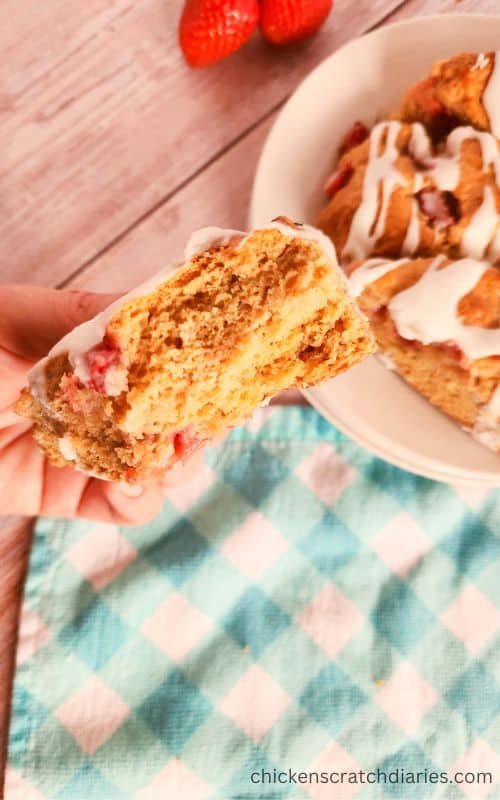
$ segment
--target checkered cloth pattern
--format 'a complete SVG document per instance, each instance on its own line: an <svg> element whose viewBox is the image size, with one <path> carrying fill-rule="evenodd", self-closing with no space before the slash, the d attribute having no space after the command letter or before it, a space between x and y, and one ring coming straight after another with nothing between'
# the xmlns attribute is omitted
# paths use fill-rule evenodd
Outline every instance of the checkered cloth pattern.
<svg viewBox="0 0 500 800"><path fill-rule="evenodd" d="M264 408L218 448L207 452L205 467L193 484L171 491L162 513L150 524L129 529L86 521L38 520L23 606L10 731L6 800L113 800L117 798L160 800L340 798L500 798L500 497L498 491L446 485L408 474L370 455L324 421L312 408ZM357 771L379 769L386 771L492 771L495 785L397 783L320 785L314 777L307 783L256 783L254 777L279 771Z"/></svg>

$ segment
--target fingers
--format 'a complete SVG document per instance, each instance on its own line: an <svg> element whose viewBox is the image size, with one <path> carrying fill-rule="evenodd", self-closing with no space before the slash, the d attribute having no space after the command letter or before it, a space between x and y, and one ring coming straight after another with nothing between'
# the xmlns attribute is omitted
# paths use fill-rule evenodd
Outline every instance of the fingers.
<svg viewBox="0 0 500 800"><path fill-rule="evenodd" d="M203 451L199 450L192 455L185 463L178 462L166 473L163 484L167 488L174 488L189 482L195 478L203 463Z"/></svg>
<svg viewBox="0 0 500 800"><path fill-rule="evenodd" d="M157 515L165 500L163 487L159 486L142 491L137 495L131 496L124 492L121 485L90 478L69 467L59 468L47 464L41 451L34 446L30 436L21 436L16 442L16 447L8 446L2 453L2 469L0 473L0 514L19 514L29 516L39 515L62 518L80 518L124 525L137 525L146 523Z"/></svg>
<svg viewBox="0 0 500 800"><path fill-rule="evenodd" d="M99 495L95 493L95 487L90 486L78 509L79 515L89 518L105 519L104 514L109 515L109 521L125 525L137 525L146 523L155 517L161 509L165 501L165 490L167 486L171 491L193 480L198 473L203 462L203 451L198 451L184 464L178 463L167 473L162 484L144 489L137 486L120 483L111 483L100 481L91 481L101 492L107 507L100 501Z"/></svg>
<svg viewBox="0 0 500 800"><path fill-rule="evenodd" d="M164 493L161 487L145 490L103 480L92 478L69 467L60 468L45 463L42 498L40 511L42 515L69 518L73 517L125 525L143 524L153 518L159 511L164 501ZM131 493L130 489L139 490Z"/></svg>
<svg viewBox="0 0 500 800"><path fill-rule="evenodd" d="M20 421L20 418L13 412L6 412L0 413L0 458L1 458L5 449L12 443L17 441L26 433L31 429L31 421ZM2 424L3 420L8 420L12 415L13 422Z"/></svg>
<svg viewBox="0 0 500 800"><path fill-rule="evenodd" d="M42 481L41 503L39 513L44 516L68 518L77 517L79 508L90 478L69 466L57 467L50 464L45 460Z"/></svg>
<svg viewBox="0 0 500 800"><path fill-rule="evenodd" d="M33 364L33 360L28 360L21 357L13 355L2 348L0 343L0 427L5 427L10 424L15 424L19 422L19 416L17 416L11 407L18 398L21 390L26 384L26 374Z"/></svg>
<svg viewBox="0 0 500 800"><path fill-rule="evenodd" d="M203 462L203 451L198 451L184 464L179 462L167 473L162 484L144 489L140 487L126 484L96 482L101 484L103 492L110 506L111 515L110 519L118 524L131 525L143 524L154 518L160 511L165 501L165 489L169 487L171 491L193 480L198 473ZM87 516L91 506L87 505L85 510ZM80 514L84 506L80 505ZM102 514L102 509L97 510Z"/></svg>
<svg viewBox="0 0 500 800"><path fill-rule="evenodd" d="M0 514L20 514L34 516L39 514L52 517L71 518L75 517L124 525L139 525L148 522L158 514L165 500L167 485L170 492L195 478L203 462L202 452L197 453L184 465L178 465L167 474L164 483L147 489L91 478L69 467L60 468L50 465L44 458L42 451L36 446L24 425L19 425L16 434L2 442L2 453L0 475Z"/></svg>
<svg viewBox="0 0 500 800"><path fill-rule="evenodd" d="M79 507L79 515L88 518L95 518L112 522L123 525L140 525L152 520L160 511L165 500L164 489L160 486L151 487L131 494L130 487L125 487L118 483L110 483L94 480L90 482L88 490Z"/></svg>
<svg viewBox="0 0 500 800"><path fill-rule="evenodd" d="M91 318L108 306L117 296L79 291L64 291L33 286L0 286L0 306L2 313L0 324L0 346L14 355L30 359L36 359L46 354L55 343L74 327Z"/></svg>
<svg viewBox="0 0 500 800"><path fill-rule="evenodd" d="M43 467L44 469L44 457L42 451L35 446L30 432L24 431L24 426L20 425L15 437L5 444L2 449L0 461L0 515L18 515L34 516L39 513L41 502Z"/></svg>

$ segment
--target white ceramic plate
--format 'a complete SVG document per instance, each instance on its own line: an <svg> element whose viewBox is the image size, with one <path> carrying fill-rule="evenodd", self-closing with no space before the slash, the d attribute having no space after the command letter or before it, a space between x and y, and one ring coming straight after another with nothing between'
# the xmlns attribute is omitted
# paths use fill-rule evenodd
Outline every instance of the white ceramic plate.
<svg viewBox="0 0 500 800"><path fill-rule="evenodd" d="M333 165L334 155L345 132L358 118L369 124L398 105L406 86L424 76L433 62L459 52L497 50L500 39L500 16L446 14L414 19L382 28L346 45L324 61L303 81L281 112L265 144L255 178L251 208L251 227L259 226L281 213L300 221L313 221L324 200L322 186ZM413 472L442 481L487 486L500 486L500 457L479 445L373 357L348 373L305 393L311 403L335 425L355 440L386 460Z"/></svg>

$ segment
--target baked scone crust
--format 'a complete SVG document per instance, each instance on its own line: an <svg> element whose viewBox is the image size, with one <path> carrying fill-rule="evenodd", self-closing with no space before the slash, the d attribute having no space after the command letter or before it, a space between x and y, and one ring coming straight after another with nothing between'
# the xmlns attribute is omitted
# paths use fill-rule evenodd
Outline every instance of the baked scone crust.
<svg viewBox="0 0 500 800"><path fill-rule="evenodd" d="M342 155L336 172L346 174L345 181L318 215L317 225L333 240L343 264L363 258L412 256L445 253L454 259L462 257L489 258L494 262L500 261L500 154L497 140L489 133L479 132L468 126L455 128L441 144L434 145L421 123L402 124L396 121L385 121L374 126L368 139Z"/></svg>
<svg viewBox="0 0 500 800"><path fill-rule="evenodd" d="M235 231L200 234L188 246L185 262L170 278L162 274L112 307L65 337L31 373L29 387L24 390L15 410L33 420L35 437L54 465L71 463L81 470L104 478L146 484L155 480L178 459L248 418L251 412L283 388L311 386L344 371L375 350L375 342L368 325L350 295L345 277L337 265L332 244L317 230L280 219L265 228L246 235Z"/></svg>
<svg viewBox="0 0 500 800"><path fill-rule="evenodd" d="M500 52L464 53L433 65L428 76L406 90L401 106L369 130L360 120L354 124L340 147L336 169L324 186L328 199L316 223L334 241L342 264L359 290L359 304L369 318L385 362L390 364L417 390L494 451L500 449ZM394 315L402 298L415 303L420 315L416 325L399 327ZM485 353L463 350L464 325L469 334L475 327L478 340L486 339L493 346ZM479 280L462 296L455 297L454 275L464 284L475 274ZM411 287L423 284L432 290L415 294ZM441 310L447 309L447 328Z"/></svg>
<svg viewBox="0 0 500 800"><path fill-rule="evenodd" d="M466 124L480 130L492 132L489 116L483 102L483 97L496 64L496 52L481 53L463 53L446 60L439 61L433 65L428 76L407 90L397 116L404 122L421 121L436 139L443 138L453 127Z"/></svg>
<svg viewBox="0 0 500 800"><path fill-rule="evenodd" d="M353 286L361 308L368 317L380 348L396 371L431 402L456 420L461 426L475 434L480 441L500 451L500 431L494 420L494 406L500 398L496 397L500 380L500 270L483 263L464 260L453 262L441 256L436 258L403 259L395 261L376 259L358 264L352 264L349 270ZM434 320L427 331L426 320L412 309L411 303L415 301L407 297L413 334L409 339L401 301L394 309L394 299L399 298L404 300L406 291L418 284L423 287L422 278L427 277L428 302L424 308L431 315L436 300L430 296L439 287L430 280L432 273L446 271L450 287L468 271L475 276L471 278L472 288L461 297L454 308L445 308L451 301L445 291L441 291L439 300L443 317L440 341L426 341L441 324ZM484 351L491 354L475 358L465 353L453 338L456 325L445 326L450 312L455 314L457 323L470 330L474 328L488 332ZM481 355L479 334L476 349ZM461 276L454 276L460 270Z"/></svg>

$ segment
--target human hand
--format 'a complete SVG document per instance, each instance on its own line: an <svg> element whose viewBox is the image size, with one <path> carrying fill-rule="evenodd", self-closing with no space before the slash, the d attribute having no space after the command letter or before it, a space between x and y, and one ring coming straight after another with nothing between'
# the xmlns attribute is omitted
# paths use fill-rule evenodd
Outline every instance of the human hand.
<svg viewBox="0 0 500 800"><path fill-rule="evenodd" d="M11 514L79 517L123 524L140 524L154 517L162 506L166 488L186 482L199 466L201 454L195 455L185 467L178 465L166 475L164 484L142 490L138 488L88 477L69 467L55 467L49 463L31 436L31 423L18 417L11 409L27 380L27 372L59 339L75 326L91 318L110 304L116 296L76 291L64 291L28 286L2 286L0 293L0 514Z"/></svg>

